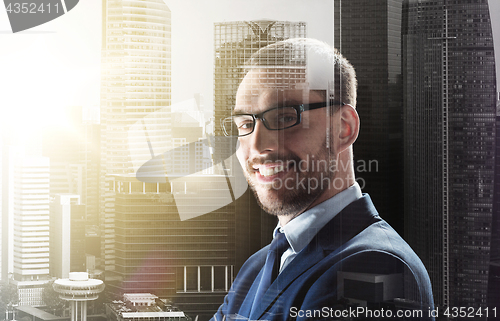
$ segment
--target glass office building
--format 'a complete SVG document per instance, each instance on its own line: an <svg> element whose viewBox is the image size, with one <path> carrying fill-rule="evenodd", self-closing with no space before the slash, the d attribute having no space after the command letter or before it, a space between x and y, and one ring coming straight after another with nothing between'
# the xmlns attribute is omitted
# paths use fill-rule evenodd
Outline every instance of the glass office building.
<svg viewBox="0 0 500 321"><path fill-rule="evenodd" d="M112 178L112 189L115 195L115 258L114 271L106 273L113 275L107 285L109 291L118 295L125 293L153 293L162 298L168 298L174 301L176 305L190 315L209 318L219 306L230 287L235 274L234 267L235 248L234 205L230 204L210 213L187 220L179 220L179 211L196 211L196 207L203 207L224 202L221 198L220 189L227 188L226 176L222 175L197 175L185 177L182 182L152 183L138 182L135 176L118 175Z"/></svg>
<svg viewBox="0 0 500 321"><path fill-rule="evenodd" d="M436 305L458 307L485 307L487 303L488 282L493 219L498 216L498 209L494 210L494 185L498 175L495 171L495 151L498 140L496 129L496 100L495 67L492 33L487 0L440 0L436 1L406 0L403 6L403 28L405 127L405 236L427 267L433 286Z"/></svg>
<svg viewBox="0 0 500 321"><path fill-rule="evenodd" d="M115 267L115 202L111 175L127 175L135 173L131 155L149 157L151 152L146 144L128 144L135 139L129 131L130 127L148 115L155 113L155 123L148 126L149 139L159 148L167 150L171 139L170 130L171 80L171 23L170 10L162 0L132 0L128 1L106 0L103 4L103 19L101 89L101 162L100 197L101 241L103 266L106 271L113 271ZM137 139L142 138L143 133L136 131Z"/></svg>
<svg viewBox="0 0 500 321"><path fill-rule="evenodd" d="M371 1L367 0L350 0L348 1L335 1L334 24L334 45L352 64L355 68L358 82L357 103L356 107L361 121L360 133L353 147L355 168L357 180L364 192L369 194L382 217L401 234L403 234L403 191L401 187L403 183L403 127L402 118L403 110L401 58L401 26L402 2L398 0Z"/></svg>

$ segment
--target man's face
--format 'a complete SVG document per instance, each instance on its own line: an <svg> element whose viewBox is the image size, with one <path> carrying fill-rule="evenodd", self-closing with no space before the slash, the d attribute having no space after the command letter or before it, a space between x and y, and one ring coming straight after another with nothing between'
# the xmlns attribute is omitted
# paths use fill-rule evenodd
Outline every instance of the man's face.
<svg viewBox="0 0 500 321"><path fill-rule="evenodd" d="M236 153L249 184L263 209L273 215L297 215L304 211L328 189L335 176L334 164L337 159L337 155L334 141L327 143L327 134L333 139L335 123L337 119L336 115L328 116L326 107L302 112L301 116L302 120L300 124L283 130L268 130L260 120L256 120L254 131L250 135L239 138L239 147ZM253 70L246 75L239 88L237 93L234 113L258 114L276 107L291 106L303 104L325 102L325 95L315 91L303 90L288 90L276 89L281 84L274 84L274 79L268 77L266 70Z"/></svg>

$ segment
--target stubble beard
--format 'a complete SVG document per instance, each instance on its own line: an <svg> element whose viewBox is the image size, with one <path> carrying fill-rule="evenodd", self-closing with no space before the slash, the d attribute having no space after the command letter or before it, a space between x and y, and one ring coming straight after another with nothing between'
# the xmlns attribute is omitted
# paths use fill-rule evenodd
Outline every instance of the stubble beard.
<svg viewBox="0 0 500 321"><path fill-rule="evenodd" d="M250 176L248 166L244 173L249 185L256 198L257 202L263 210L272 215L279 216L296 216L309 208L313 202L321 196L330 186L318 184L314 189L307 183L312 181L321 182L325 178L332 182L335 177L335 171L331 171L328 166L322 170L313 169L315 171L306 170L302 170L297 166L295 170L291 168L291 176L287 174L287 178L292 177L292 180L286 183L277 179L271 184L259 184ZM324 144L315 157L316 161L321 160L325 160L326 164L330 164L330 156L328 148ZM292 154L277 158L267 158L273 162L279 161L286 165L290 160L299 165L300 158ZM264 163L266 160L262 158L261 162ZM301 181L305 184L296 184Z"/></svg>

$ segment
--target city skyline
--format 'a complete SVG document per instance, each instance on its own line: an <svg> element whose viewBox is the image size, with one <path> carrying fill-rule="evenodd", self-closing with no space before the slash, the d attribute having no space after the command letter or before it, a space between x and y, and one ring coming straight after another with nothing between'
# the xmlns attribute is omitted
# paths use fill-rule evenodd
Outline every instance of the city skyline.
<svg viewBox="0 0 500 321"><path fill-rule="evenodd" d="M101 18L101 0L80 2L70 13L36 28L15 34L8 34L2 30L11 30L5 10L0 10L0 40L6 44L0 48L0 56L5 58L0 63L0 67L4 71L0 79L5 87L15 86L2 98L6 103L16 106L34 106L37 102L52 101L43 105L43 109L30 107L30 113L34 116L27 119L18 111L9 111L8 116L15 120L24 118L23 123L17 122L18 126L13 126L12 122L0 122L1 126L16 134L17 139L26 140L42 130L41 120L50 126L69 124L63 115L67 106L82 106L86 107L99 106L100 78ZM172 56L173 64L172 77L179 79L172 88L172 104L182 103L192 98L194 94L201 93L207 102L206 108L212 109L213 67L213 23L219 21L233 21L256 20L268 15L275 20L304 21L311 25L309 36L331 43L333 23L329 18L333 5L326 1L318 1L306 12L303 7L310 1L296 0L285 2L281 0L272 5L266 1L260 0L251 4L245 4L239 9L226 1L202 6L187 2L184 6L172 1L164 2L178 12L172 19ZM183 43L183 39L192 38L194 33L197 41L208 46L206 50L193 50L188 43ZM29 79L20 77L18 65L24 65L32 74ZM25 88L33 89L38 99L20 92ZM54 86L40 86L44 81L44 75L50 75L50 79ZM186 16L202 18L194 24L188 23ZM190 69L189 64L194 64L192 69L202 71L202 77ZM188 73L192 79L179 80ZM32 52L37 52L37 56L32 56Z"/></svg>
<svg viewBox="0 0 500 321"><path fill-rule="evenodd" d="M162 147L166 150L173 148L182 148L188 143L194 142L198 139L203 137L203 134L206 134L206 128L198 127L197 120L190 118L184 118L180 113L174 115L173 109L180 111L186 102L191 101L195 96L199 106L203 106L204 109L199 112L204 115L199 118L206 120L212 116L217 120L219 116L214 112L227 112L231 105L225 106L224 110L218 110L213 106L217 104L218 97L216 93L219 88L214 72L214 66L217 66L216 60L221 52L220 47L224 42L218 43L214 34L214 27L228 26L232 23L247 21L265 21L269 22L272 20L275 22L291 21L303 23L307 26L307 36L313 38L318 38L330 44L342 44L339 48L344 48L346 53L347 58L349 58L349 50L356 52L356 47L349 47L350 43L345 43L350 40L348 36L342 38L341 42L339 42L339 29L333 27L335 21L340 22L339 17L334 16L334 6L333 2L321 3L315 1L310 12L303 13L305 1L294 1L296 7L292 8L288 11L283 12L279 12L280 6L284 6L285 2L281 0L273 2L265 11L262 11L263 2L259 1L245 12L245 9L240 12L243 5L240 6L232 4L230 5L226 0L217 2L217 5L213 8L209 8L204 4L194 8L195 1L188 1L182 5L169 0L165 0L166 7L170 9L168 18L162 17L165 21L162 22L164 27L170 31L169 23L171 19L172 30L171 39L157 42L170 48L173 50L166 55L169 57L157 65L150 68L153 71L161 70L167 72L161 75L162 79L148 78L146 70L150 67L138 67L134 64L143 63L139 54L137 60L128 59L134 55L129 52L122 55L114 55L117 53L115 45L120 46L118 42L114 43L113 41L124 36L118 32L122 26L115 28L118 33L114 34L109 34L100 39L99 44L98 55L93 50L85 49L90 54L88 59L82 57L78 57L78 61L87 61L84 64L87 70L82 71L83 68L68 68L69 71L64 71L65 64L74 65L68 57L61 58L62 53L57 51L54 55L50 54L62 45L57 43L60 41L54 40L61 31L54 32L48 31L34 32L36 31L22 33L18 35L6 35L0 31L0 40L6 36L26 36L27 42L23 43L18 40L14 41L15 45L12 52L6 54L4 49L0 49L0 57L5 54L16 61L16 59L12 58L15 52L20 52L19 56L25 59L33 54L26 51L28 49L41 48L41 52L40 56L33 60L37 61L41 57L47 59L58 66L55 70L54 75L59 79L53 83L53 87L46 93L40 93L41 88L46 88L40 84L51 81L40 82L44 76L49 74L46 66L40 69L34 68L35 75L32 80L28 80L26 85L29 89L33 88L34 93L26 96L41 94L39 109L29 109L25 113L27 118L26 123L36 130L34 132L32 129L26 128L22 125L18 126L19 130L14 128L16 124L14 121L10 124L1 124L4 141L6 141L14 145L18 143L17 138L21 141L30 142L32 147L36 145L29 138L34 135L39 141L41 136L43 126L39 123L49 120L47 124L51 127L60 126L66 126L66 129L71 130L68 125L68 122L63 115L68 115L65 109L72 108L81 109L87 111L101 107L101 115L100 120L103 128L109 127L107 132L103 132L104 137L101 142L102 143L103 151L100 187L101 193L101 209L106 212L105 215L101 215L101 221L103 228L102 257L105 266L108 266L110 271L121 265L121 270L116 273L117 277L114 281L127 281L125 277L132 277L131 282L139 282L133 277L138 277L135 273L125 267L125 262L133 262L140 272L141 264L136 262L143 260L155 260L159 262L161 259L165 261L170 260L177 260L175 271L168 270L168 264L163 264L163 270L161 273L165 276L164 283L158 283L159 280L152 278L147 282L158 282L156 286L159 290L159 286L165 288L165 293L180 293L179 297L183 303L189 305L189 292L204 292L207 288L211 288L211 292L219 292L219 294L227 290L228 285L231 282L235 267L239 264L239 260L245 261L243 257L234 258L234 254L228 253L220 254L225 251L235 251L235 243L237 246L239 242L244 245L250 238L244 240L243 233L235 235L238 228L245 228L245 222L250 222L249 216L245 218L246 221L236 222L232 220L225 218L224 215L230 216L234 210L233 206L239 206L232 204L218 212L214 212L200 219L189 220L184 223L182 222L177 225L174 224L179 231L185 230L210 229L214 234L210 237L215 240L228 246L222 249L211 247L209 242L199 241L204 245L196 248L192 248L184 244L182 239L179 244L173 244L174 249L167 248L166 244L173 245L168 241L170 235L176 235L171 228L171 222L176 220L165 219L157 220L155 228L155 232L151 236L148 232L141 231L140 227L151 228L150 223L145 217L132 223L126 222L125 218L134 216L138 208L145 208L149 206L152 209L146 214L156 218L161 213L166 213L175 214L174 211L167 207L171 206L172 200L159 198L152 200L150 194L170 191L171 194L186 194L185 200L189 202L191 198L187 195L188 185L192 188L197 185L196 191L201 186L222 186L224 182L220 180L222 176L216 178L208 176L204 178L197 178L190 182L187 180L182 184L171 183L167 181L166 184L156 183L142 183L136 184L137 182L134 176L135 170L131 163L127 153L134 152L142 158L148 158L152 153L152 149L146 149L142 146L135 149L129 143L135 139L123 130L127 126L141 122L143 118L157 112L164 117L158 124L161 124L153 132L153 136L152 141L154 141L154 134L163 139L169 139L171 140ZM54 164L61 167L56 168L53 175L63 181L70 172L76 173L74 177L80 177L78 173L84 170L85 166L93 166L89 160L85 158L85 165L80 165L71 167L66 164L58 164L51 159L50 164L47 162L46 167L52 167ZM146 247L140 247L134 248L136 240L146 240L152 244L155 238L161 240L162 244L156 244L159 250L156 254L149 257L143 256L138 257L137 253L147 248L150 253L153 253L155 248L153 245ZM49 30L48 26L63 26L68 23L67 19L71 19L72 15L77 15L79 11L80 5L82 8L82 12L88 12L92 6L81 4L64 17L60 21L51 25L47 24L47 29L43 30ZM195 167L198 172L205 169L205 165L201 163L189 166L178 163L178 171L183 175L194 170ZM198 263L192 260L196 259L188 255L182 256L173 252L181 252L186 250L196 252L205 257L205 261ZM73 181L68 180L63 182L61 189L73 188L70 191L74 193L76 189L85 190L85 194L91 192L80 186ZM1 78L3 82L7 83L7 79L10 75L14 79L12 83L16 88L20 86L19 75L14 75L13 68L9 68L6 76L2 75ZM493 185L485 181L484 176L491 175L491 168L482 167L480 172L482 176L480 180L481 189L485 188L490 191L490 186L485 187L481 184L486 183ZM436 261L436 256L442 259L442 253L435 252L427 258L428 252L428 244L426 249L421 250L426 256L423 260L427 265L426 260L430 261L429 265L432 265L432 260ZM150 43L149 39L145 40L148 36L143 34L139 35L134 33L130 33L124 37L128 36L132 38L137 37L131 42L139 42ZM400 76L402 71L396 66L393 70L389 72L389 77L393 77L393 84L401 80L398 76ZM500 38L500 12L500 4L498 10L499 15L496 27L493 25L494 30L498 30L497 34L493 33L493 39L497 40L496 44L497 46ZM366 75L363 73L367 67L363 64L362 59L357 63L354 58L353 64L358 67L360 72L357 76ZM471 177L463 179L474 179L476 172L476 168L464 167L464 173L469 173ZM20 104L26 104L29 100L18 94L18 100L13 103L13 106L20 106ZM466 208L466 202L458 202L455 208L456 211L469 209L473 212L475 209ZM462 221L453 223L456 229L463 228L463 221L468 219L465 214L459 217ZM457 145L468 142L466 135L455 136ZM259 235L256 243L251 245L256 245L260 242L265 246L267 238L271 235ZM344 35L350 35L348 28L356 29L355 27L343 22L342 26ZM404 165L416 165L411 163L421 155L416 151L413 158L407 158ZM49 101L52 96L56 96L61 91L61 98L55 99L54 107L47 107ZM363 116L362 103L366 103L367 99L363 95L359 95L360 114ZM187 153L202 153L202 147L196 145L191 151L185 148ZM410 246L412 241L421 246L423 241L411 233ZM396 95L392 96L390 92L391 99L396 97L398 101L403 99L397 95L403 95L402 89L394 85L393 90L402 90ZM228 100L229 96L233 95L237 87L236 81L230 89L231 93L222 99L218 100ZM481 191L478 202L489 198L490 193ZM91 92L90 96L103 94L102 98L94 102L95 98L89 97L84 97L86 92ZM175 128L176 132L168 130L166 126L174 121L179 128ZM445 65L439 60L432 60L433 67L437 68ZM101 65L101 54L100 50L102 44L105 49L108 44L108 52L102 55L103 63ZM314 12L320 12L325 18L322 22L319 18L313 19ZM469 267L457 266L460 264L455 261L456 267L450 266L455 269L455 273L459 274L459 269L466 269ZM400 115L402 120L403 109L395 111L393 117L396 120ZM212 282L205 283L199 275L211 276ZM72 82L73 76L71 73L72 70L79 70L82 72L74 74L77 78L79 76L83 79L78 79ZM489 119L487 122L487 128L494 128L495 119ZM344 5L344 13L352 13L356 11L356 8L352 8L348 12L348 5ZM396 145L400 146L402 152L403 145L401 137L397 137ZM393 138L399 133L393 132L387 132L385 137ZM72 86L66 87L65 83L63 86L60 79L68 79L64 82L78 88L67 89ZM471 255L471 252L461 251L466 248L465 244L463 248L456 250L464 255ZM391 8L402 6L403 1L392 0L388 2L399 4ZM123 61L130 63L126 71L122 73ZM13 115L15 120L19 118L19 112L15 110L9 115ZM130 229L137 227L132 237L125 229ZM422 170L430 168L431 161L423 164ZM89 37L90 33L86 36L91 38L84 41L96 42L95 35ZM447 283L436 276L440 285L444 283L443 287L448 287ZM29 79L29 70L24 70L20 73ZM390 106L388 102L386 105L394 109L402 107L396 103ZM451 302L465 304L465 301L448 301L444 300L444 304L448 304ZM187 123L188 130L179 125L183 120ZM463 283L464 291L473 287L469 284ZM478 150L479 160L490 155L482 154ZM127 115L123 111L123 107L130 109L131 113ZM473 281L483 282L485 278L481 276ZM207 10L208 14L202 17L199 16L203 10ZM433 265L429 274L438 273ZM145 82L140 90L135 90L140 87L136 82ZM109 24L106 24L107 28L114 28L113 21ZM55 192L50 191L50 197L54 197L54 195L63 191ZM159 87L156 93L154 89L150 91L144 88L148 88ZM262 16L263 12L265 12L265 17L254 17L260 12ZM361 144L354 145L355 157L356 155L356 148L360 148ZM150 85L156 81L161 82L163 85ZM6 98L13 102L11 93L9 93ZM99 56L99 66L94 62L97 56ZM221 134L217 130L217 126L213 124L213 128L216 133ZM40 152L36 147L30 151L34 153ZM1 30L3 20L0 14L0 28ZM489 110L495 107L489 105L484 107ZM395 183L396 185L403 179L399 177L392 177L400 180ZM65 39L71 35L65 30ZM102 73L103 77L102 86L100 82L100 75ZM372 119L368 115L366 123L369 123ZM366 127L374 131L378 131L369 125ZM102 20L96 20L95 23L101 25ZM132 101L138 105L126 105ZM492 162L486 162L484 166L490 166ZM121 96L126 96L131 99L127 101ZM240 256L251 255L245 252L244 254L239 253ZM430 55L434 51L430 50L425 53ZM398 52L392 52L393 57L397 56ZM171 70L169 63L170 56L172 60ZM107 161L111 164L107 170L106 166ZM64 53L71 53L73 49L69 49ZM478 238L476 242L484 242L484 240ZM457 154L460 157L468 157L467 155ZM307 19L300 19L301 13ZM210 30L205 30L207 25L211 26ZM30 114L31 110L33 116L38 116L31 119ZM96 71L100 72L97 79L95 73ZM117 111L115 114L112 108L117 107ZM391 57L390 55L381 58L384 59L388 57L390 61ZM467 304L472 304L477 301L472 300ZM381 215L384 216L385 209L381 211ZM209 253L217 254L212 258ZM253 19L244 19L253 15ZM112 285L116 288L120 288L120 285ZM57 132L52 139L57 139ZM415 224L425 223L421 220ZM30 104L36 104L36 101L31 101ZM95 10L103 10L100 6ZM147 105L142 104L143 101L147 101ZM471 156L470 161L477 158ZM85 195L80 195L81 199L85 198ZM401 16L394 20L400 21ZM438 82L437 78L430 81ZM482 265L481 272L486 268ZM352 37L357 37L353 31ZM112 67L103 66L106 63ZM454 182L459 185L464 182ZM367 176L366 179L371 181L371 178ZM183 52L185 57L180 58ZM493 6L499 5L497 1ZM216 258L222 260L218 263ZM89 139L88 135L86 133L86 139ZM157 254L162 253L161 258ZM223 4L227 7L222 9ZM499 77L497 72L497 83ZM107 139L105 135L112 138ZM52 142L57 147L57 140L56 143ZM244 201L250 200L246 197ZM58 117L51 117L56 114ZM54 157L57 159L57 152ZM213 201L216 198L214 193ZM491 20L494 21L493 14ZM65 63L60 63L60 61L65 61ZM30 62L27 66L32 66ZM410 110L408 106L406 112ZM407 134L411 131L407 129ZM376 205L379 203L375 199ZM472 234L468 236L474 238ZM120 255L115 255L118 251ZM497 49L496 56L499 54ZM121 86L126 83L129 85ZM490 91L487 95L491 96ZM201 99L204 103L200 104ZM361 90L366 87L360 87ZM498 133L498 124L496 127ZM23 132L18 135L17 132ZM108 149L107 146L113 146ZM370 157L364 155L363 153L363 157ZM379 161L383 158L377 158ZM462 166L462 163L456 166ZM389 33L394 30L390 29ZM192 62L191 66L188 61ZM461 115L459 118L466 116ZM484 300L479 303L483 304ZM344 18L348 18L347 14ZM438 27L437 31L441 31ZM397 42L393 40L393 44ZM414 78L413 81L418 82ZM97 81L97 85L93 82ZM363 146L367 146L366 142ZM28 147L28 155L30 152ZM243 203L247 207L247 203ZM2 231L6 231L5 227ZM115 249L115 241L117 246ZM3 270L1 274L5 274ZM178 276L182 276L180 280ZM441 301L441 293L439 299ZM214 305L213 301L210 305ZM181 25L181 20L184 20ZM189 41L184 40L189 38ZM12 92L17 92L17 89ZM412 118L408 117L405 120ZM363 123L363 118L360 119ZM425 118L420 118L419 121ZM171 163L174 164L174 159ZM488 263L483 262L483 265ZM206 75L210 73L209 77ZM121 84L116 85L117 82ZM267 18L265 19L259 19L260 18ZM397 153L401 152L396 150ZM4 259L5 255L1 258ZM80 16L78 19L82 19ZM397 47L395 50L399 50ZM407 80L411 78L407 77ZM179 214L181 209L179 208ZM485 217L481 217L483 220ZM117 241L115 240L115 234ZM357 3L362 1L357 1ZM461 127L456 124L456 126ZM2 136L0 136L1 141ZM52 184L50 188L52 189ZM180 201L183 196L181 196ZM497 68L498 71L498 63Z"/></svg>
<svg viewBox="0 0 500 321"><path fill-rule="evenodd" d="M101 0L81 2L68 14L33 29L15 34L11 33L9 21L5 11L0 9L0 41L4 44L0 48L0 68L3 72L0 78L0 86L11 89L3 94L1 101L3 106L16 106L11 110L2 109L1 127L20 141L30 140L42 131L44 127L58 125L69 126L64 111L69 106L99 107L100 76L101 20ZM191 84L186 80L172 84L172 104L180 103L192 98L194 93L203 93L210 109L213 81L211 70L213 63L213 55L207 50L192 50L188 44L183 44L182 40L197 35L197 40L201 39L203 44L213 46L213 36L210 25L217 21L257 20L263 18L278 20L303 21L309 24L309 37L321 39L333 44L333 34L321 35L328 29L333 29L333 21L324 23L325 18L333 15L333 0L329 1L318 0L314 1L297 0L289 1L255 1L250 4L220 0L207 4L197 5L195 0L185 1L179 3L169 0L164 2L179 13L172 18L172 32L173 58L172 75L175 79L183 76L190 61L196 61L198 69L204 69L202 76L195 74L197 88L185 91ZM489 5L492 9L492 22L494 34L500 34L500 1L489 0ZM186 16L199 20L192 26L186 23ZM313 3L308 10L303 9L306 2ZM29 109L28 117L20 110ZM500 48L494 52L498 61ZM495 41L495 48L500 47L500 41ZM46 75L50 75L50 82L46 82ZM30 73L30 78L24 77L25 73ZM39 108L39 102L43 102L43 108ZM186 52L195 57L185 56ZM29 89L28 96L25 89Z"/></svg>

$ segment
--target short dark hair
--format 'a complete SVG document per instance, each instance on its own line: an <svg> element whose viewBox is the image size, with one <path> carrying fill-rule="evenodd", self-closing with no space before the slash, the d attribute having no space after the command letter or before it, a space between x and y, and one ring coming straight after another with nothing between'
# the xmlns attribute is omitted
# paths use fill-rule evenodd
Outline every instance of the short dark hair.
<svg viewBox="0 0 500 321"><path fill-rule="evenodd" d="M322 74L320 78L329 79L333 82L333 88L331 88L335 94L335 99L354 107L356 106L357 86L356 74L353 66L337 49L319 40L308 38L295 38L277 42L262 48L252 55L245 65L245 73L256 68L279 68L294 76L287 76L287 80L289 84L303 83L307 81L307 77L317 77L319 72ZM313 63L321 63L320 70L312 70L313 66L307 66L307 61L309 55L314 57ZM330 64L332 72L328 75L328 67L323 64ZM324 84L324 89L328 88L329 84Z"/></svg>

